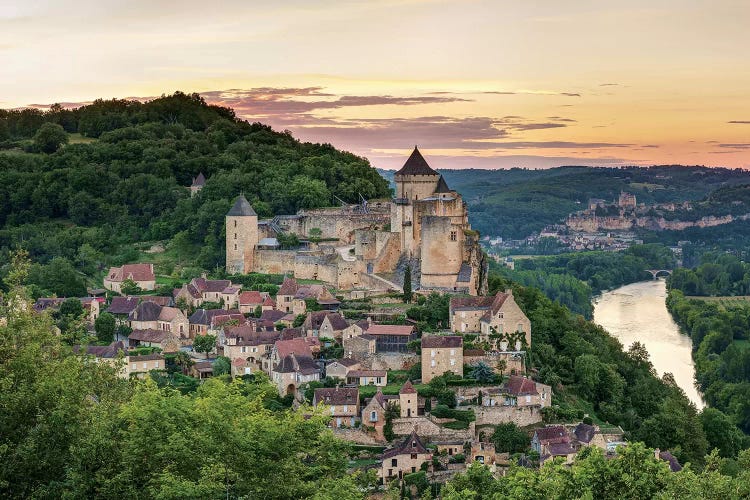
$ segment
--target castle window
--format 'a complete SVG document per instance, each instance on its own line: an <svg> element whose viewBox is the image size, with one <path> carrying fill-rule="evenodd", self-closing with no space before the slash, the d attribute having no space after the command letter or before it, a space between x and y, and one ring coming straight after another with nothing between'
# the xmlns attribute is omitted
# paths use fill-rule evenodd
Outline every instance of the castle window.
<svg viewBox="0 0 750 500"><path fill-rule="evenodd" d="M234 227L237 227L237 220L234 220Z"/></svg>
<svg viewBox="0 0 750 500"><path fill-rule="evenodd" d="M453 241L457 241L457 232L455 231L451 231L450 236L450 240Z"/></svg>
<svg viewBox="0 0 750 500"><path fill-rule="evenodd" d="M234 244L234 250L237 250L237 244Z"/></svg>
<svg viewBox="0 0 750 500"><path fill-rule="evenodd" d="M237 233L234 233L234 239L237 239Z"/></svg>

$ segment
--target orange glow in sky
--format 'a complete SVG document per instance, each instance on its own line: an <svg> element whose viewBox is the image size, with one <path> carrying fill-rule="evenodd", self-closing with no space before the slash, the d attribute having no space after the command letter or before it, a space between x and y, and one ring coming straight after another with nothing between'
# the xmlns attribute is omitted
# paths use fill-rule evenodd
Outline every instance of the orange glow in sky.
<svg viewBox="0 0 750 500"><path fill-rule="evenodd" d="M314 0L268 1L122 0L34 1L5 0L0 7L0 107L86 102L98 97L148 97L179 90L201 92L207 100L235 107L241 117L290 130L300 139L330 143L368 157L376 167L396 168L416 143L438 168L552 167L557 165L692 164L750 168L750 29L750 3L745 0L632 0L442 1L424 0L352 2Z"/></svg>

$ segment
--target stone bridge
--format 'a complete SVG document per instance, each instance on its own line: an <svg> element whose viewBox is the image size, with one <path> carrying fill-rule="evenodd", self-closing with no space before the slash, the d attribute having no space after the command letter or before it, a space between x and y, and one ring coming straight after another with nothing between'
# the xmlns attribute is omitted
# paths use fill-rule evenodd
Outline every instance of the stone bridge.
<svg viewBox="0 0 750 500"><path fill-rule="evenodd" d="M651 274L653 278L653 279L657 279L660 275L663 276L668 276L672 274L673 270L669 269L646 269L645 271Z"/></svg>

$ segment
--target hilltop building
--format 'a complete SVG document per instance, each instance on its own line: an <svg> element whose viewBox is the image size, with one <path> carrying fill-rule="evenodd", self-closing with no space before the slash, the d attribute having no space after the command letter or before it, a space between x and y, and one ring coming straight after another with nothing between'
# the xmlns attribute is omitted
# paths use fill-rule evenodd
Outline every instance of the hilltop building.
<svg viewBox="0 0 750 500"><path fill-rule="evenodd" d="M228 273L259 273L292 274L295 278L320 280L340 289L365 288L375 290L400 289L406 269L410 267L414 289L456 292L479 296L486 291L487 264L479 243L479 234L469 224L467 207L460 194L449 188L444 178L429 166L417 147L395 176L396 192L392 200L372 200L358 205L302 211L295 215L278 216L271 220L259 221L257 214L244 196L239 196L226 216L226 263ZM277 237L284 233L293 234L310 245L300 250L280 250Z"/></svg>

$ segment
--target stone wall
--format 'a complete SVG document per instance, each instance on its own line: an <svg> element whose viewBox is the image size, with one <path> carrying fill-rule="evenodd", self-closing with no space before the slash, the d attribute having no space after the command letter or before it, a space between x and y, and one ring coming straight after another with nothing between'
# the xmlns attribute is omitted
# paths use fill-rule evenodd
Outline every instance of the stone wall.
<svg viewBox="0 0 750 500"><path fill-rule="evenodd" d="M448 429L439 425L429 416L419 416L421 417L401 418L392 420L393 432L398 435L409 435L413 430L422 438L432 441L459 440L472 440L475 433L475 422L470 423L468 429L458 430Z"/></svg>
<svg viewBox="0 0 750 500"><path fill-rule="evenodd" d="M416 364L419 360L416 354L412 353L379 353L369 357L361 362L362 369L381 370L403 370L408 369Z"/></svg>
<svg viewBox="0 0 750 500"><path fill-rule="evenodd" d="M255 257L254 270L259 273L276 274L293 273L295 268L295 263L296 251L290 250L256 250Z"/></svg>
<svg viewBox="0 0 750 500"><path fill-rule="evenodd" d="M378 445L383 444L376 440L376 433L369 433L361 429L349 428L332 428L334 435L339 438L350 442L367 445Z"/></svg>
<svg viewBox="0 0 750 500"><path fill-rule="evenodd" d="M474 410L476 417L476 426L489 425L497 425L503 423L513 422L520 427L536 424L542 421L541 407L535 406L524 407L508 406L496 406L492 407L474 406L465 407L465 408Z"/></svg>

